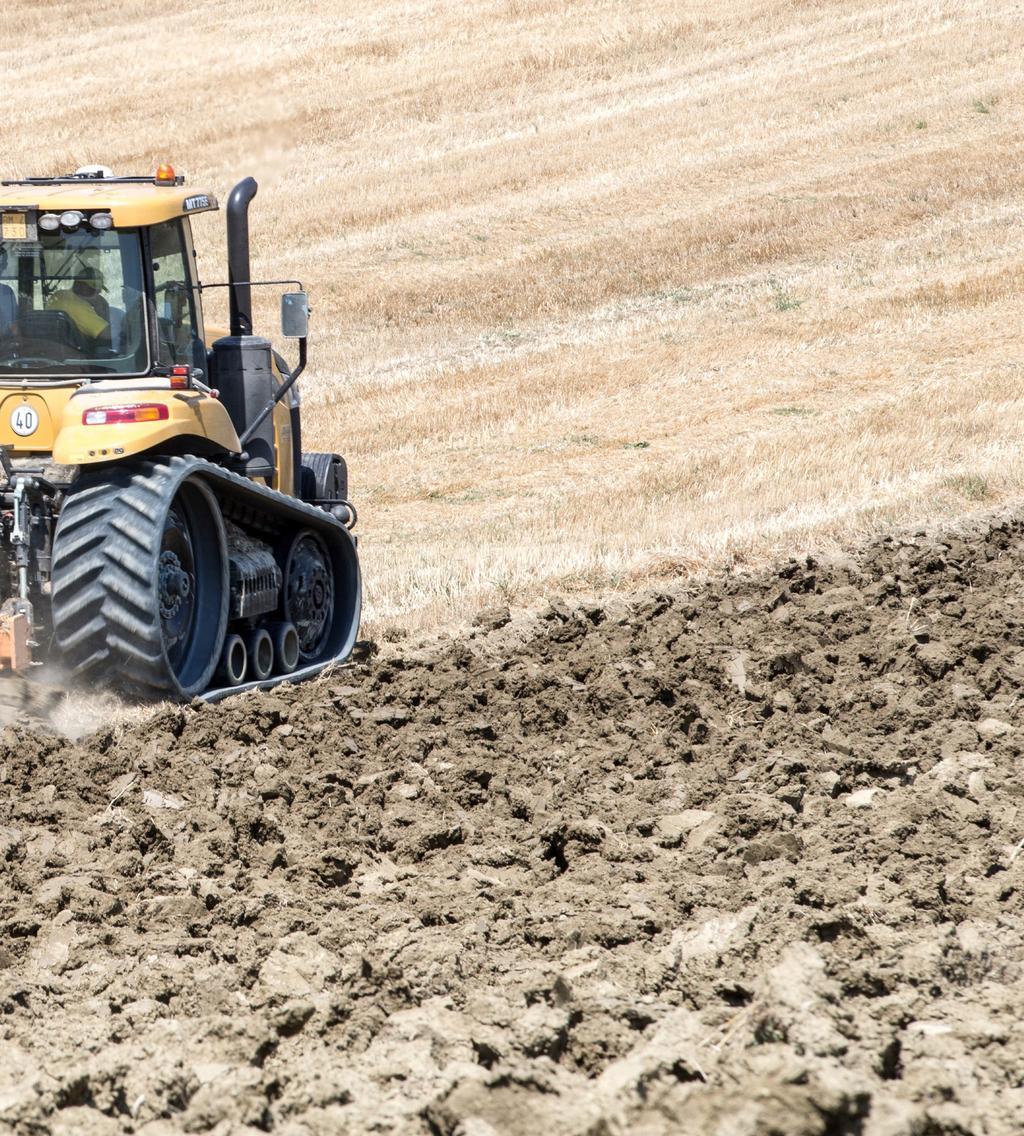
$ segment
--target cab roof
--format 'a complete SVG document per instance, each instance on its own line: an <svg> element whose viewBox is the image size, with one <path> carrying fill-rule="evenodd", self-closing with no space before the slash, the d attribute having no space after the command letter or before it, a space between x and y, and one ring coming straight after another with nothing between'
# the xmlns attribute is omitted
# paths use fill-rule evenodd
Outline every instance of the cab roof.
<svg viewBox="0 0 1024 1136"><path fill-rule="evenodd" d="M219 209L216 197L205 191L187 188L178 183L158 184L151 178L72 178L4 181L0 186L0 213L6 208L21 210L37 209L42 213L63 211L73 209L85 211L108 210L112 215L114 225L120 227L145 226L160 223L180 216Z"/></svg>

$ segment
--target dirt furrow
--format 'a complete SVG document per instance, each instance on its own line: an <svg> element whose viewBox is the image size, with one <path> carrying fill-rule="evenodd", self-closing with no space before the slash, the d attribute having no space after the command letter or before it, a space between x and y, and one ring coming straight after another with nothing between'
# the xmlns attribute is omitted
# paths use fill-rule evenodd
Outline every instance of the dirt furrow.
<svg viewBox="0 0 1024 1136"><path fill-rule="evenodd" d="M554 600L535 618L483 611L472 634L400 650L307 687L172 711L77 742L10 726L0 736L0 1127L33 1133L214 1132L611 1135L685 1130L727 1136L914 1136L1019 1132L1024 991L1022 718L1024 522L999 515L944 533L889 538L830 562L792 561L768 572L582 606Z"/></svg>

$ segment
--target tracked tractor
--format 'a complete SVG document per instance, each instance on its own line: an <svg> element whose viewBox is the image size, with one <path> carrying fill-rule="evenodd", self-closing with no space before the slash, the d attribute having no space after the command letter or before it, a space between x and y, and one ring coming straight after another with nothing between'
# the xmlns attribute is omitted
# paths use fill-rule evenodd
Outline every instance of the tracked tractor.
<svg viewBox="0 0 1024 1136"><path fill-rule="evenodd" d="M360 624L360 577L345 461L334 453L302 453L297 380L307 360L308 297L298 281L253 282L250 275L248 209L258 187L251 177L235 186L227 200L228 280L202 283L198 277L190 219L219 207L213 194L188 188L168 165L152 176L117 177L104 167L86 167L69 176L3 182L0 196L0 667L21 671L47 661L85 683L118 688L146 698L188 699L305 677L350 654ZM296 342L298 362L290 363L253 329L252 290L259 283L282 287L282 336ZM228 289L230 329L206 327L201 296L215 286Z"/></svg>

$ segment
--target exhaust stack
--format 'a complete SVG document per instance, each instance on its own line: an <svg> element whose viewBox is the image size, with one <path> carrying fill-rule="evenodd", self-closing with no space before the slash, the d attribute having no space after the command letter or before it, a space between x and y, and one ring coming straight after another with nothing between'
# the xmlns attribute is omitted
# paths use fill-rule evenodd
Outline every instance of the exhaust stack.
<svg viewBox="0 0 1024 1136"><path fill-rule="evenodd" d="M227 219L227 248L230 308L230 333L235 337L252 335L253 330L250 279L250 256L248 210L250 203L257 193L258 187L255 178L247 177L237 184L230 193L226 209Z"/></svg>

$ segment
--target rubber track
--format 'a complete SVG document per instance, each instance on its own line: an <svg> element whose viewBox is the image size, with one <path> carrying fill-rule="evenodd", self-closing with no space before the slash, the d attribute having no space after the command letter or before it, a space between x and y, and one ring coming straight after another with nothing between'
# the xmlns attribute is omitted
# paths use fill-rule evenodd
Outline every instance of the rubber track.
<svg viewBox="0 0 1024 1136"><path fill-rule="evenodd" d="M181 479L171 465L143 462L129 468L117 467L85 474L64 502L55 536L51 594L54 631L63 661L75 676L87 679L102 679L104 685L127 687L152 697L167 691L158 609L154 601L154 574L163 533L162 519Z"/></svg>
<svg viewBox="0 0 1024 1136"><path fill-rule="evenodd" d="M194 457L177 457L110 467L84 473L65 499L55 534L51 594L54 632L62 660L77 678L130 690L149 698L171 696L163 656L159 616L154 598L154 575L163 534L163 517L178 488L189 476L199 476L233 508L260 512L270 523L342 532L346 531L331 515ZM342 653L292 674L258 684L262 688L309 677L348 656L353 645L349 642ZM231 688L204 691L203 697L214 700L233 692ZM243 683L237 689L248 689L257 684Z"/></svg>

